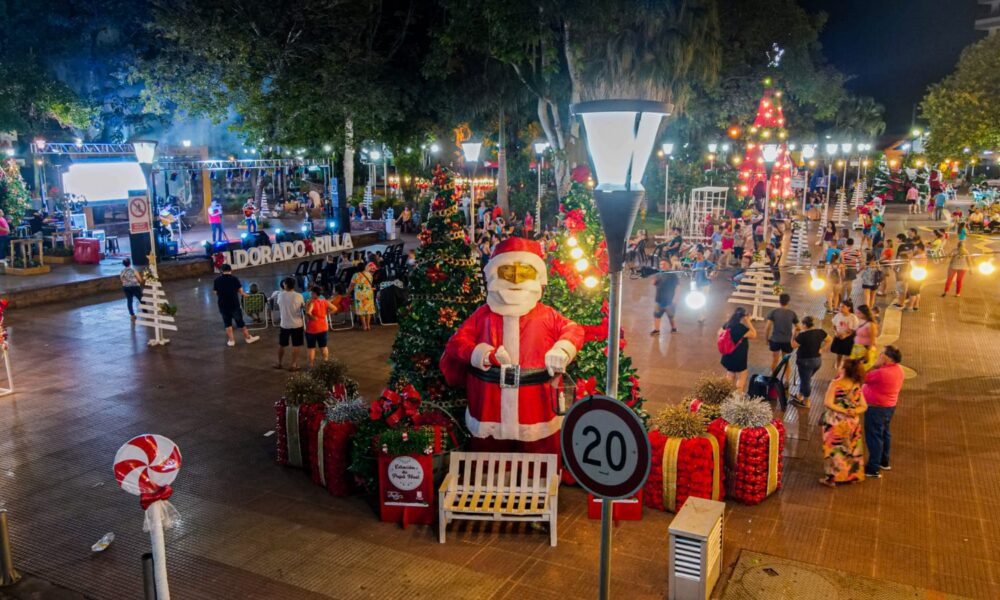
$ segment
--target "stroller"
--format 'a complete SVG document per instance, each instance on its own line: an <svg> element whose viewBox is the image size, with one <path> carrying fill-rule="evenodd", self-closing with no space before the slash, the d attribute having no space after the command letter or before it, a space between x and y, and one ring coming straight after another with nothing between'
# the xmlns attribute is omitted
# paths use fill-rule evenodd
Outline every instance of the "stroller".
<svg viewBox="0 0 1000 600"><path fill-rule="evenodd" d="M781 411L786 411L788 402L788 392L783 380L786 371L789 367L792 354L786 354L781 359L770 376L761 373L753 375L748 384L748 395L762 398L768 401L776 401Z"/></svg>

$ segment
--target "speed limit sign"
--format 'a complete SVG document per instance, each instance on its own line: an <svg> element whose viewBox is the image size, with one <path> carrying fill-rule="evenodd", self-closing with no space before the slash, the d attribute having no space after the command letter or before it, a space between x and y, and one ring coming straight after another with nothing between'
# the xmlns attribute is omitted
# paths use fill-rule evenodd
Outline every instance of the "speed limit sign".
<svg viewBox="0 0 1000 600"><path fill-rule="evenodd" d="M607 396L590 396L574 404L565 416L562 427L561 439L565 465L576 480L583 488L597 496L610 499L619 499L633 496L644 484L649 474L651 462L651 449L644 425L640 418L626 405Z"/></svg>

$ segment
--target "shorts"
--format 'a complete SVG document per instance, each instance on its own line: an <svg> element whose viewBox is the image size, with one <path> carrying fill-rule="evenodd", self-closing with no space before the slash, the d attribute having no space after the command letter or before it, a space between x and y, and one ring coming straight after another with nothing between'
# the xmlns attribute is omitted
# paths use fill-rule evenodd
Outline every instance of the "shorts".
<svg viewBox="0 0 1000 600"><path fill-rule="evenodd" d="M862 288L866 290L877 290L879 286L877 285L864 285L863 283Z"/></svg>
<svg viewBox="0 0 1000 600"><path fill-rule="evenodd" d="M673 304L665 304L667 305L656 304L656 308L653 314L655 319L659 319L665 314L671 319L673 319L675 315L675 308Z"/></svg>
<svg viewBox="0 0 1000 600"><path fill-rule="evenodd" d="M314 333L305 332L306 347L310 349L315 348L327 348L328 334L327 330L322 332Z"/></svg>
<svg viewBox="0 0 1000 600"><path fill-rule="evenodd" d="M790 342L777 342L769 339L768 344L769 350L773 352L781 351L784 354L790 354L793 350L792 346Z"/></svg>
<svg viewBox="0 0 1000 600"><path fill-rule="evenodd" d="M279 346L285 347L289 346L289 341L293 347L301 347L303 344L303 336L304 330L301 326L297 328L280 328L279 335Z"/></svg>
<svg viewBox="0 0 1000 600"><path fill-rule="evenodd" d="M232 328L234 321L237 328L241 329L245 327L242 310L239 308L226 309L220 307L220 310L225 328Z"/></svg>

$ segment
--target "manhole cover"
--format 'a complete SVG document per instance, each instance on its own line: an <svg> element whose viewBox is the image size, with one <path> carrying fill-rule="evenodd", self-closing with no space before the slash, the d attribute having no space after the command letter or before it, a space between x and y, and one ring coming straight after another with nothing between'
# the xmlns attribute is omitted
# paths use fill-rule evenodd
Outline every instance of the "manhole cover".
<svg viewBox="0 0 1000 600"><path fill-rule="evenodd" d="M764 563L747 569L740 579L740 584L745 594L743 597L764 600L788 599L807 600L811 599L824 600L835 600L840 597L837 587L821 575L812 571L787 564L775 563L768 564Z"/></svg>

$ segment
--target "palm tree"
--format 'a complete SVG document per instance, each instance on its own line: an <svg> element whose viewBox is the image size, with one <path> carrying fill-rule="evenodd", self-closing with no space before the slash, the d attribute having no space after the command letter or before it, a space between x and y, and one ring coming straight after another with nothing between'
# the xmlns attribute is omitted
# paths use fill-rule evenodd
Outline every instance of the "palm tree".
<svg viewBox="0 0 1000 600"><path fill-rule="evenodd" d="M884 107L876 102L870 97L848 97L838 109L834 122L834 128L839 131L860 137L874 138L882 134L886 126L884 119Z"/></svg>

